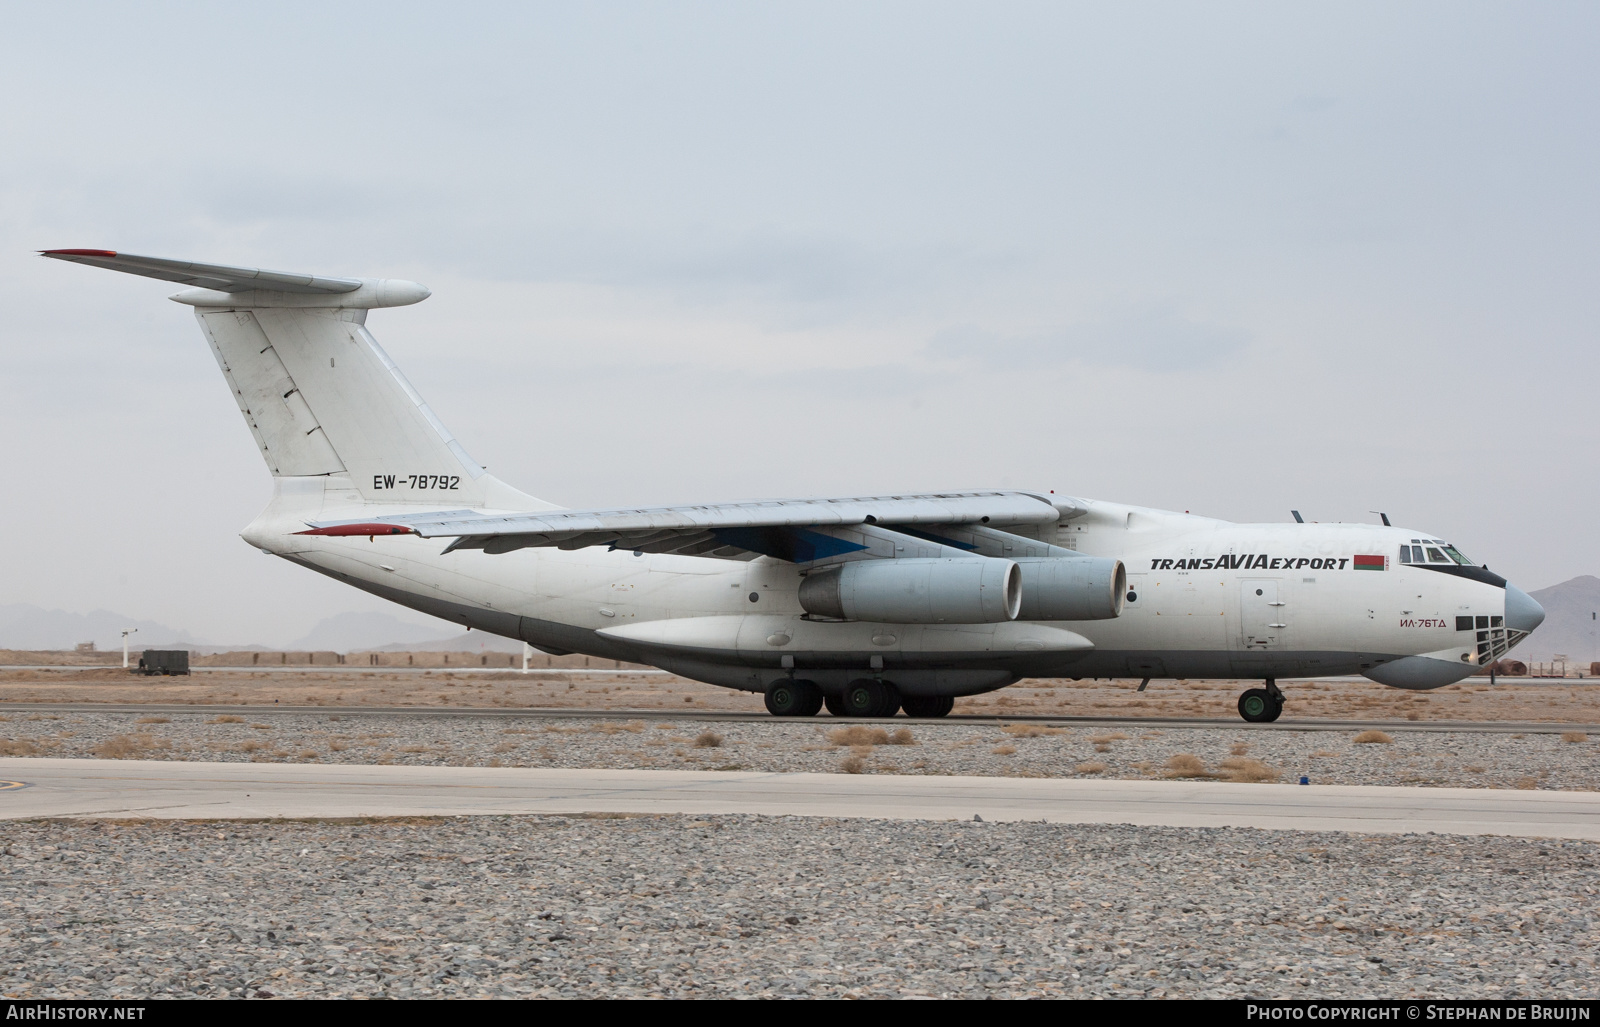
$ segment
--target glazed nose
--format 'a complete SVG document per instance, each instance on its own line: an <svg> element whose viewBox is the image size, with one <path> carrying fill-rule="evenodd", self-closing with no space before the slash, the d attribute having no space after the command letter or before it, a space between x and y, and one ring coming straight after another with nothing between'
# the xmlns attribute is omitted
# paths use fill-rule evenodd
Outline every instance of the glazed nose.
<svg viewBox="0 0 1600 1027"><path fill-rule="evenodd" d="M1508 629L1523 632L1531 632L1543 622L1546 615L1542 606L1530 596L1515 586L1508 583L1505 587L1505 624Z"/></svg>

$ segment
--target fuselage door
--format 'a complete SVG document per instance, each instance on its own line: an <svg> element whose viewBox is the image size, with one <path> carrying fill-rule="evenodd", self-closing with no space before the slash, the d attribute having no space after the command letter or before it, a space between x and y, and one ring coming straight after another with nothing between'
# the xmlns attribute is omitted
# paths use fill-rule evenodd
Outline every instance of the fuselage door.
<svg viewBox="0 0 1600 1027"><path fill-rule="evenodd" d="M1287 626L1286 606L1280 595L1280 579L1261 579L1246 579L1241 582L1241 628L1243 645L1248 649L1265 649L1276 648L1282 644Z"/></svg>

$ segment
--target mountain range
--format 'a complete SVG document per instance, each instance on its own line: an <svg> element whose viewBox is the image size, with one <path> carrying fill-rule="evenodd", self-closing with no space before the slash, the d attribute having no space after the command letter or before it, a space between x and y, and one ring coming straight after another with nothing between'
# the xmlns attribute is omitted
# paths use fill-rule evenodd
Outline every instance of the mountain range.
<svg viewBox="0 0 1600 1027"><path fill-rule="evenodd" d="M1557 653L1565 654L1571 663L1586 664L1600 660L1600 592L1600 578L1590 575L1583 575L1529 594L1545 608L1546 618L1543 624L1511 654L1512 658L1527 661L1549 661Z"/></svg>

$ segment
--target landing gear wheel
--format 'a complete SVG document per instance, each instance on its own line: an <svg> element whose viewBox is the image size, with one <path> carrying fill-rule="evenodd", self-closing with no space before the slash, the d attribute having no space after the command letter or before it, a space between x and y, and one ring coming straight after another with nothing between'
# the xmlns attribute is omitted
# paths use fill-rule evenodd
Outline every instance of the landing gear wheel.
<svg viewBox="0 0 1600 1027"><path fill-rule="evenodd" d="M917 718L935 718L947 716L953 709L954 699L948 696L925 697L913 696L906 696L901 698L901 706L908 717Z"/></svg>
<svg viewBox="0 0 1600 1027"><path fill-rule="evenodd" d="M765 704L770 714L782 717L805 717L815 715L821 708L823 701L822 693L815 683L803 680L781 679L770 684L765 693Z"/></svg>
<svg viewBox="0 0 1600 1027"><path fill-rule="evenodd" d="M1263 723L1276 721L1282 713L1283 705L1281 694L1275 697L1268 689L1248 689L1240 695L1237 706L1239 714L1246 722Z"/></svg>
<svg viewBox="0 0 1600 1027"><path fill-rule="evenodd" d="M826 695L823 700L824 705L829 713L834 716L842 717L848 715L844 703L843 697L835 695Z"/></svg>
<svg viewBox="0 0 1600 1027"><path fill-rule="evenodd" d="M900 707L901 701L897 689L890 683L874 679L858 679L847 684L843 697L843 704L846 716L877 718L893 717Z"/></svg>

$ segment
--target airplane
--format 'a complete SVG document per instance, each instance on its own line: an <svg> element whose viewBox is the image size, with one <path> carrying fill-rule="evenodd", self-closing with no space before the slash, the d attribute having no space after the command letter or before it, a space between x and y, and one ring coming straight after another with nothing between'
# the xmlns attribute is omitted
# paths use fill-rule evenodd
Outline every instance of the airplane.
<svg viewBox="0 0 1600 1027"><path fill-rule="evenodd" d="M572 511L526 494L489 475L448 431L365 326L368 310L420 303L431 291L412 281L317 276L85 249L52 249L41 256L183 284L172 300L191 307L274 480L273 498L241 536L258 549L416 610L563 655L574 653L650 665L694 680L759 694L775 716L945 716L959 697L991 692L1026 678L1144 678L1259 680L1236 703L1245 722L1274 722L1285 708L1279 679L1356 674L1401 689L1430 690L1461 680L1504 656L1543 621L1545 611L1529 596L1431 532L1349 523L1245 523L1015 488Z"/></svg>

